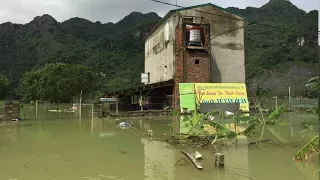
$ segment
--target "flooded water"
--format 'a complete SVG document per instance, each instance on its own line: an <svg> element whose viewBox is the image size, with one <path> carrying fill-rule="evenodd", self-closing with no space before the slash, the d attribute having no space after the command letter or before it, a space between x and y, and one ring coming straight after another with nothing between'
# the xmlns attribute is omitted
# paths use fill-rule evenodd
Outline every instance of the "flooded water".
<svg viewBox="0 0 320 180"><path fill-rule="evenodd" d="M74 114L58 114L46 111L42 113L42 117L32 118L13 124L0 125L0 180L80 180L84 179L99 180L110 179L121 180L203 180L207 179L224 180L245 180L251 177L261 180L278 179L300 180L304 179L313 180L318 180L318 160L312 160L298 164L293 159L296 152L315 136L317 132L305 131L300 124L300 120L315 120L316 116L309 114L298 114L286 115L282 118L293 125L289 126L266 126L257 131L257 140L264 139L269 139L273 142L292 142L287 145L264 143L257 145L247 145L255 139L249 139L245 137L239 137L238 146L232 147L218 148L218 151L225 154L225 166L222 170L214 166L212 150L199 148L198 151L203 154L204 159L199 161L204 169L200 172L188 161L182 160L177 164L180 159L185 157L180 151L171 147L163 141L147 138L147 130L152 129L154 135L161 139L168 139L171 135L180 131L179 118L175 117L153 117L149 119L143 118L120 118L120 121L132 122L135 129L123 129L115 128L115 119L96 119L86 118L85 112L81 118ZM168 124L178 125L173 127ZM190 150L187 146L185 149ZM83 111L89 113L91 111Z"/></svg>

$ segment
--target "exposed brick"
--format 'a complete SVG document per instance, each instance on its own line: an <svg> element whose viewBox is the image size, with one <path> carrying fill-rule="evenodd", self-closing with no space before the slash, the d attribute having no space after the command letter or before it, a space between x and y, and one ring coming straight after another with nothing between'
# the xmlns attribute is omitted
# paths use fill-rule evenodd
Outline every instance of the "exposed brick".
<svg viewBox="0 0 320 180"><path fill-rule="evenodd" d="M174 109L180 109L179 83L185 82L192 83L210 82L210 53L206 50L198 50L188 49L186 50L185 59L186 64L185 65L187 69L187 79L183 81L183 56L184 46L183 41L184 39L182 29L183 31L182 24L176 28L176 49L175 76L174 80L175 84L173 92L173 97L172 101ZM204 48L207 49L210 41L209 27L204 27ZM195 60L199 60L199 64L195 64Z"/></svg>

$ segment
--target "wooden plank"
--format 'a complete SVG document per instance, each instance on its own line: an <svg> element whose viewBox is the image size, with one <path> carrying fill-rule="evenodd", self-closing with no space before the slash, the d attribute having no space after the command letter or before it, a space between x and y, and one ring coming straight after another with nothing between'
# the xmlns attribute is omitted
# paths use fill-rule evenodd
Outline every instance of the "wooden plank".
<svg viewBox="0 0 320 180"><path fill-rule="evenodd" d="M181 152L188 157L188 158L198 170L202 170L203 168L196 160L191 154L187 152L182 150Z"/></svg>

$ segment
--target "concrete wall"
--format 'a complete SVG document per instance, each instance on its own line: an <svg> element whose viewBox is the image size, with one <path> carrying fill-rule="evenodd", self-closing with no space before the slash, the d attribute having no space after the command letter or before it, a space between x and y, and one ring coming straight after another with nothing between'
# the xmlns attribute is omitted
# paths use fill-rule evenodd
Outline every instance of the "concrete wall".
<svg viewBox="0 0 320 180"><path fill-rule="evenodd" d="M236 29L244 25L244 22L228 18L222 16L225 16L233 18L241 18L211 6L195 8L193 9L199 10L204 12L199 12L190 9L184 10L179 12L179 16L190 16L205 17L202 21L203 24L210 24L211 46L211 82L240 83L245 83L245 64L244 41L244 28ZM211 15L213 14L217 14L221 16ZM203 13L208 12L211 14Z"/></svg>
<svg viewBox="0 0 320 180"><path fill-rule="evenodd" d="M244 22L228 18L227 17L242 19L241 18L211 6L206 6L204 7L198 7L193 9L204 11L200 12L189 9L177 12L176 15L173 14L154 31L145 41L145 73L150 72L150 83L153 83L165 81L175 78L175 53L175 29L177 26L181 16L188 16L205 17L202 21L203 24L210 24L211 54L211 82L240 83L245 83L245 65L244 42L244 28L237 29L245 24ZM222 16L211 15L216 14ZM211 14L203 13L208 12Z"/></svg>
<svg viewBox="0 0 320 180"><path fill-rule="evenodd" d="M174 78L174 63L175 59L174 54L175 45L174 39L175 41L175 28L173 20L173 17L169 17L166 21L159 26L157 30L152 33L145 41L145 73L150 73L150 83L155 83L170 80Z"/></svg>

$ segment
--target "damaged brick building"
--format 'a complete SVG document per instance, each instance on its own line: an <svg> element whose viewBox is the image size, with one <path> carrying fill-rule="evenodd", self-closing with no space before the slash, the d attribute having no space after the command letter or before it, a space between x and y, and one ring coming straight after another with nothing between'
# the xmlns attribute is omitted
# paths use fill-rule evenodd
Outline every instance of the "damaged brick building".
<svg viewBox="0 0 320 180"><path fill-rule="evenodd" d="M148 80L145 85L135 89L125 90L113 94L118 97L131 95L131 103L136 103L137 100L132 101L136 95L147 98L143 95L148 94L148 98L149 104L162 104L164 105L155 106L151 109L162 109L169 105L172 109L179 109L179 83L184 83L188 82L195 83L199 82L230 83L245 83L245 62L244 39L244 31L243 27L246 23L245 19L226 10L225 9L209 3L190 7L172 10L161 20L145 38L145 69L144 74L148 76Z"/></svg>

